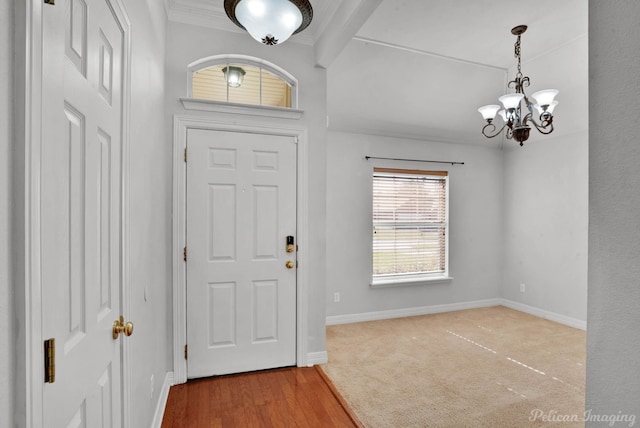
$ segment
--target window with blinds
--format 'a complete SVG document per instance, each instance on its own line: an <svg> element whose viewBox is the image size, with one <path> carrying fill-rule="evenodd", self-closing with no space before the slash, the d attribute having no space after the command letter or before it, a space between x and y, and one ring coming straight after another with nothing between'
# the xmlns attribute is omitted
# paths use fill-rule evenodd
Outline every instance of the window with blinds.
<svg viewBox="0 0 640 428"><path fill-rule="evenodd" d="M416 276L447 276L448 192L448 172L375 168L373 175L373 280L412 278Z"/></svg>

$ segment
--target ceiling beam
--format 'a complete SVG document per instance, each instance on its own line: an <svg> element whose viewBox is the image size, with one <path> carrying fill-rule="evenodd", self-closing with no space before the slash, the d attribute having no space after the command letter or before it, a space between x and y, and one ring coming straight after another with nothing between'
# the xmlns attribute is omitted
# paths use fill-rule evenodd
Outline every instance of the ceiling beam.
<svg viewBox="0 0 640 428"><path fill-rule="evenodd" d="M315 61L317 66L327 68L340 53L380 4L383 0L343 0L330 21L315 44Z"/></svg>

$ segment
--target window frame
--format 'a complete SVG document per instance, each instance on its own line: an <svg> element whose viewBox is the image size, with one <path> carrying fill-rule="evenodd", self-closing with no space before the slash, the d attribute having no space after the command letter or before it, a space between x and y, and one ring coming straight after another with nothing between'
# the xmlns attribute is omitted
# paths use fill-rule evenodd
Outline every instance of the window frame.
<svg viewBox="0 0 640 428"><path fill-rule="evenodd" d="M449 219L450 213L450 184L448 171L425 170L392 168L374 167L371 176L371 243L370 247L371 251L371 280L370 287L375 288L440 283L448 283L453 279L450 275L449 257L450 245L449 237L450 233L450 223ZM415 177L424 176L436 177L441 180L444 176L445 187L444 246L444 271L401 274L383 274L377 275L373 273L374 237L375 226L374 225L374 183L376 175Z"/></svg>
<svg viewBox="0 0 640 428"><path fill-rule="evenodd" d="M298 80L292 75L285 70L272 63L262 59L245 55L240 55L226 54L224 55L218 55L200 59L188 65L187 82L187 98L194 100L192 83L194 74L197 72L210 67L222 65L245 65L255 67L268 72L279 78L290 86L291 95L291 107L279 107L267 106L259 104L240 104L227 101L201 100L212 103L246 106L252 108L257 108L290 110L294 111L298 109Z"/></svg>

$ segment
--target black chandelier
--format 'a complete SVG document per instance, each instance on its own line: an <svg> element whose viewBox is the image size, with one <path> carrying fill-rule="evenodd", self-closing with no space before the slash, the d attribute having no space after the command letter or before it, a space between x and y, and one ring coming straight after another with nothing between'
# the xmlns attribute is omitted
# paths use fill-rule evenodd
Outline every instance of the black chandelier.
<svg viewBox="0 0 640 428"><path fill-rule="evenodd" d="M506 139L516 139L523 147L523 142L528 140L532 124L541 134L550 134L553 130L553 111L559 102L554 100L559 91L555 89L547 89L533 93L531 97L535 99L536 104L532 103L525 93L524 88L530 86L530 79L521 73L521 36L527 29L527 25L520 25L512 28L511 33L517 36L517 40L515 44L514 54L517 59L517 72L514 80L508 82L508 87L515 89L515 93L506 94L498 98L503 105L504 109L499 105L486 105L478 109L482 116L487 122L482 129L482 134L488 138L497 137L506 127ZM499 130L493 122L497 113L504 122ZM538 121L534 118L538 116Z"/></svg>

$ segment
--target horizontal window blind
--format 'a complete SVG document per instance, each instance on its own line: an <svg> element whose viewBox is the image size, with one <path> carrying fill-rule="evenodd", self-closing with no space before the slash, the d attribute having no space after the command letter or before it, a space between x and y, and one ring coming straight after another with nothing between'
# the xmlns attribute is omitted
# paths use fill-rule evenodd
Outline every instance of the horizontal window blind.
<svg viewBox="0 0 640 428"><path fill-rule="evenodd" d="M379 169L375 168L373 178L373 276L437 273L446 272L447 197L447 172L437 172L424 171Z"/></svg>

